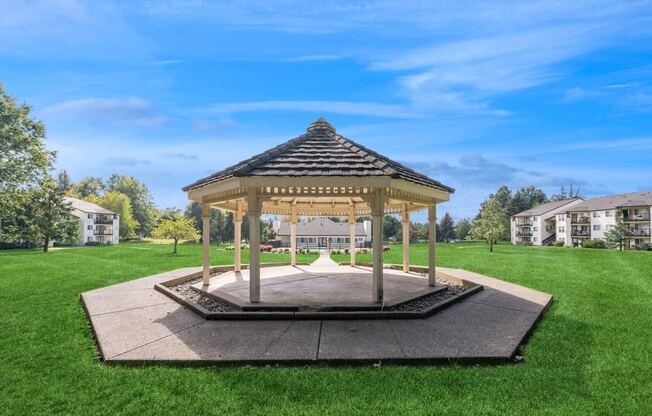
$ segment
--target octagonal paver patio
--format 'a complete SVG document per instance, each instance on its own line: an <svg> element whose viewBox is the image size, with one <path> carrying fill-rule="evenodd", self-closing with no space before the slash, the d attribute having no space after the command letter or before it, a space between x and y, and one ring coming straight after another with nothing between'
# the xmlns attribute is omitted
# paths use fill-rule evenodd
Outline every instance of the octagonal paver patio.
<svg viewBox="0 0 652 416"><path fill-rule="evenodd" d="M154 285L201 271L201 268L185 268L83 293L81 297L91 323L101 357L106 363L227 363L231 362L246 363L344 362L463 361L511 361L553 299L551 295L460 269L437 268L438 277L461 279L484 286L484 290L424 319L385 320L261 320L221 321L207 320L154 289Z"/></svg>

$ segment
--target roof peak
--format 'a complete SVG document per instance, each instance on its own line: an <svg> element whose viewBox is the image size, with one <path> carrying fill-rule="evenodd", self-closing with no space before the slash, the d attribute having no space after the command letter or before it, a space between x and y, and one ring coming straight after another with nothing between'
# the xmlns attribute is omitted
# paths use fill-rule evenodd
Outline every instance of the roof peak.
<svg viewBox="0 0 652 416"><path fill-rule="evenodd" d="M312 136L327 135L331 133L335 134L335 129L324 117L320 117L309 125L307 129L307 133Z"/></svg>

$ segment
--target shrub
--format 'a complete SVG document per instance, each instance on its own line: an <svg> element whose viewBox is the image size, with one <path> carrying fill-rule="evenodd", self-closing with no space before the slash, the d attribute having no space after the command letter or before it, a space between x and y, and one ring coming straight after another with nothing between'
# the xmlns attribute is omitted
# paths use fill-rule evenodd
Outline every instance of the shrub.
<svg viewBox="0 0 652 416"><path fill-rule="evenodd" d="M102 243L95 241L90 241L83 244L86 246L98 246Z"/></svg>
<svg viewBox="0 0 652 416"><path fill-rule="evenodd" d="M235 249L236 248L232 245L227 245L229 246L225 246L225 250L227 250L231 251Z"/></svg>
<svg viewBox="0 0 652 416"><path fill-rule="evenodd" d="M347 249L344 250L345 255L346 254L350 254L349 251L348 247Z"/></svg>
<svg viewBox="0 0 652 416"><path fill-rule="evenodd" d="M652 251L652 244L650 243L642 243L642 244L635 246L636 250L648 251Z"/></svg>
<svg viewBox="0 0 652 416"><path fill-rule="evenodd" d="M560 240L556 241L555 240L554 246L557 247L562 247L566 244L562 241L558 241Z"/></svg>
<svg viewBox="0 0 652 416"><path fill-rule="evenodd" d="M607 248L606 242L602 240L592 239L590 240L586 240L582 243L582 247L585 248L591 248L602 249Z"/></svg>
<svg viewBox="0 0 652 416"><path fill-rule="evenodd" d="M384 251L389 251L390 249L390 247L388 246L383 246L383 251L386 252Z"/></svg>

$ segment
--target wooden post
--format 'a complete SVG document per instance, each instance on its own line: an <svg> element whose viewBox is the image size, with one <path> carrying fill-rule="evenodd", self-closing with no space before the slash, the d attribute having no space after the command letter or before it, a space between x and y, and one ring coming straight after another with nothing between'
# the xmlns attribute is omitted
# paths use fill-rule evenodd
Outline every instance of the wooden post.
<svg viewBox="0 0 652 416"><path fill-rule="evenodd" d="M403 272L409 272L409 242L410 222L410 218L408 208L408 204L403 204L402 211L402 234L403 256Z"/></svg>
<svg viewBox="0 0 652 416"><path fill-rule="evenodd" d="M350 267L354 267L356 263L356 235L355 230L356 226L355 217L355 211L353 207L350 211L348 220L349 226L349 236L350 242L349 246L350 262Z"/></svg>
<svg viewBox="0 0 652 416"><path fill-rule="evenodd" d="M241 266L242 260L241 260L242 228L243 213L242 212L242 204L239 200L237 203L237 209L234 215L234 271L241 271Z"/></svg>
<svg viewBox="0 0 652 416"><path fill-rule="evenodd" d="M258 303L260 300L260 217L260 202L258 198L257 187L248 187L247 206L247 215L249 223L249 234L250 256L249 272L250 298L250 303Z"/></svg>
<svg viewBox="0 0 652 416"><path fill-rule="evenodd" d="M372 205L372 240L373 262L373 292L372 296L373 302L379 303L383 303L383 226L384 204L384 189L376 190Z"/></svg>
<svg viewBox="0 0 652 416"><path fill-rule="evenodd" d="M291 266L296 266L296 253L297 249L296 232L297 222L298 220L295 207L293 204L292 208L292 212L290 218L290 230L291 260Z"/></svg>
<svg viewBox="0 0 652 416"><path fill-rule="evenodd" d="M436 271L435 267L436 259L436 205L432 205L428 207L429 247L429 279L428 277L429 286L434 287L436 279Z"/></svg>
<svg viewBox="0 0 652 416"><path fill-rule="evenodd" d="M208 286L210 282L210 232L211 210L210 205L206 203L202 203L202 221L203 225L202 230L203 259L202 281L204 286Z"/></svg>

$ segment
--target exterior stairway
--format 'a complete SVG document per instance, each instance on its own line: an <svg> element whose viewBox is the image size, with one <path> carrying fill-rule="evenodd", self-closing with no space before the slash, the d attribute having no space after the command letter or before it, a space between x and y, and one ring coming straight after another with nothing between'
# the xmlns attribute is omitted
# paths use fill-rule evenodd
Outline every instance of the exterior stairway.
<svg viewBox="0 0 652 416"><path fill-rule="evenodd" d="M556 234L553 234L551 235L542 241L542 245L544 246L548 246L553 244L556 240Z"/></svg>

